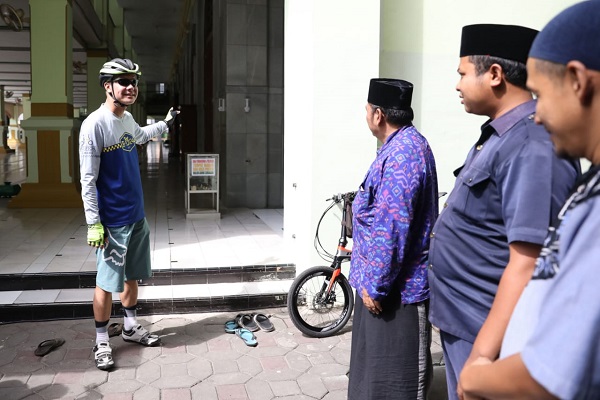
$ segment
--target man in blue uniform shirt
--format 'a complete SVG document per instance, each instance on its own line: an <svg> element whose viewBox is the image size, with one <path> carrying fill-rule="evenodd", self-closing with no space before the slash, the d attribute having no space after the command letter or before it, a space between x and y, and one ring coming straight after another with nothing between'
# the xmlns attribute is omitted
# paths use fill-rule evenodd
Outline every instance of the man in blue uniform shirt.
<svg viewBox="0 0 600 400"><path fill-rule="evenodd" d="M425 400L431 373L430 338L430 326L427 320L429 289L427 278L427 255L430 233L438 213L437 178L434 158L427 141L412 124L413 116L411 105L413 85L407 81L391 79L372 79L370 83L366 117L368 127L376 138L383 143L358 190L353 203L353 247L349 281L357 292L353 320L348 400L372 400L393 398L397 400Z"/></svg>
<svg viewBox="0 0 600 400"><path fill-rule="evenodd" d="M532 277L522 294L510 320L502 345L500 360L490 364L488 360L480 360L465 368L460 378L466 399L600 399L600 276L598 272L600 253L600 3L596 0L579 3L564 10L544 27L532 46L527 64L529 75L527 84L538 97L535 120L547 128L558 152L575 157L585 157L594 165L579 181L560 213L557 221L549 231Z"/></svg>
<svg viewBox="0 0 600 400"><path fill-rule="evenodd" d="M493 360L497 358L508 320L521 292L531 275L548 227L557 214L578 174L578 164L557 158L547 132L534 122L535 103L526 87L526 58L537 31L520 26L484 24L463 27L458 72L461 77L456 88L468 113L487 116L489 120L481 127L481 137L469 153L464 165L456 171L456 184L433 229L429 263L431 298L430 322L439 328L445 358L449 397L457 399L458 378L463 367L481 356Z"/></svg>

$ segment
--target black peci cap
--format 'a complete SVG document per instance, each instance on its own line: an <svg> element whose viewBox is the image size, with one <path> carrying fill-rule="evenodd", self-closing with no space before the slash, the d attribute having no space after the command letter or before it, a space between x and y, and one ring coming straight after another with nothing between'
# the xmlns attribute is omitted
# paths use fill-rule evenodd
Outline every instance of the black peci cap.
<svg viewBox="0 0 600 400"><path fill-rule="evenodd" d="M463 26L461 40L460 57L476 55L486 55L526 63L529 51L538 31L525 27L513 25L482 24Z"/></svg>
<svg viewBox="0 0 600 400"><path fill-rule="evenodd" d="M413 84L407 81L395 79L375 78L370 81L368 97L368 103L384 108L390 109L407 110L411 108L411 104L413 89Z"/></svg>

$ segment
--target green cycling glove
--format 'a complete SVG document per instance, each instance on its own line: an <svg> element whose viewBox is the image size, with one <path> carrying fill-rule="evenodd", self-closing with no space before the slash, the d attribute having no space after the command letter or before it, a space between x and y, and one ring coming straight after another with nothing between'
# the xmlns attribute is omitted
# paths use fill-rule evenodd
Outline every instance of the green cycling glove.
<svg viewBox="0 0 600 400"><path fill-rule="evenodd" d="M88 229L87 238L88 245L98 248L99 247L104 247L104 226L99 222L97 223L88 225Z"/></svg>
<svg viewBox="0 0 600 400"><path fill-rule="evenodd" d="M170 127L173 125L175 118L179 113L181 111L177 111L172 108L174 107L171 107L167 113L166 118L165 116L164 122Z"/></svg>

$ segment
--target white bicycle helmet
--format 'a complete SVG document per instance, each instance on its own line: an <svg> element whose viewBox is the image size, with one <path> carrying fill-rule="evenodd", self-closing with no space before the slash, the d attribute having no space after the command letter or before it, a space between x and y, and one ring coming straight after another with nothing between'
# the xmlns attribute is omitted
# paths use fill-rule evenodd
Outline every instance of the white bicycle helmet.
<svg viewBox="0 0 600 400"><path fill-rule="evenodd" d="M113 80L116 76L120 75L129 74L134 74L138 76L142 75L138 64L134 63L128 59L116 58L109 61L104 64L100 71L99 77L100 85L103 86L105 82Z"/></svg>
<svg viewBox="0 0 600 400"><path fill-rule="evenodd" d="M113 81L118 78L118 76L126 74L134 74L139 78L141 72L138 64L134 63L128 59L115 58L105 63L100 71L99 76L100 85L103 87L105 82L110 82L112 89ZM127 105L119 102L113 94L114 90L110 90L108 93L112 98L115 105L126 109Z"/></svg>

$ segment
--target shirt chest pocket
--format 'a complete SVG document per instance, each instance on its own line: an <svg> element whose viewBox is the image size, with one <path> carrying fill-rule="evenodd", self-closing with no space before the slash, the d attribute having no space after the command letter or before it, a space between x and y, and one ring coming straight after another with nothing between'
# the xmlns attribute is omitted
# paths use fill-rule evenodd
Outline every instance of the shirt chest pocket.
<svg viewBox="0 0 600 400"><path fill-rule="evenodd" d="M489 209L493 200L492 198L496 192L493 188L494 184L490 178L490 172L481 170L474 168L470 168L461 175L462 183L460 191L461 194L458 200L457 208L461 209L465 216L477 221L481 220L488 217Z"/></svg>

